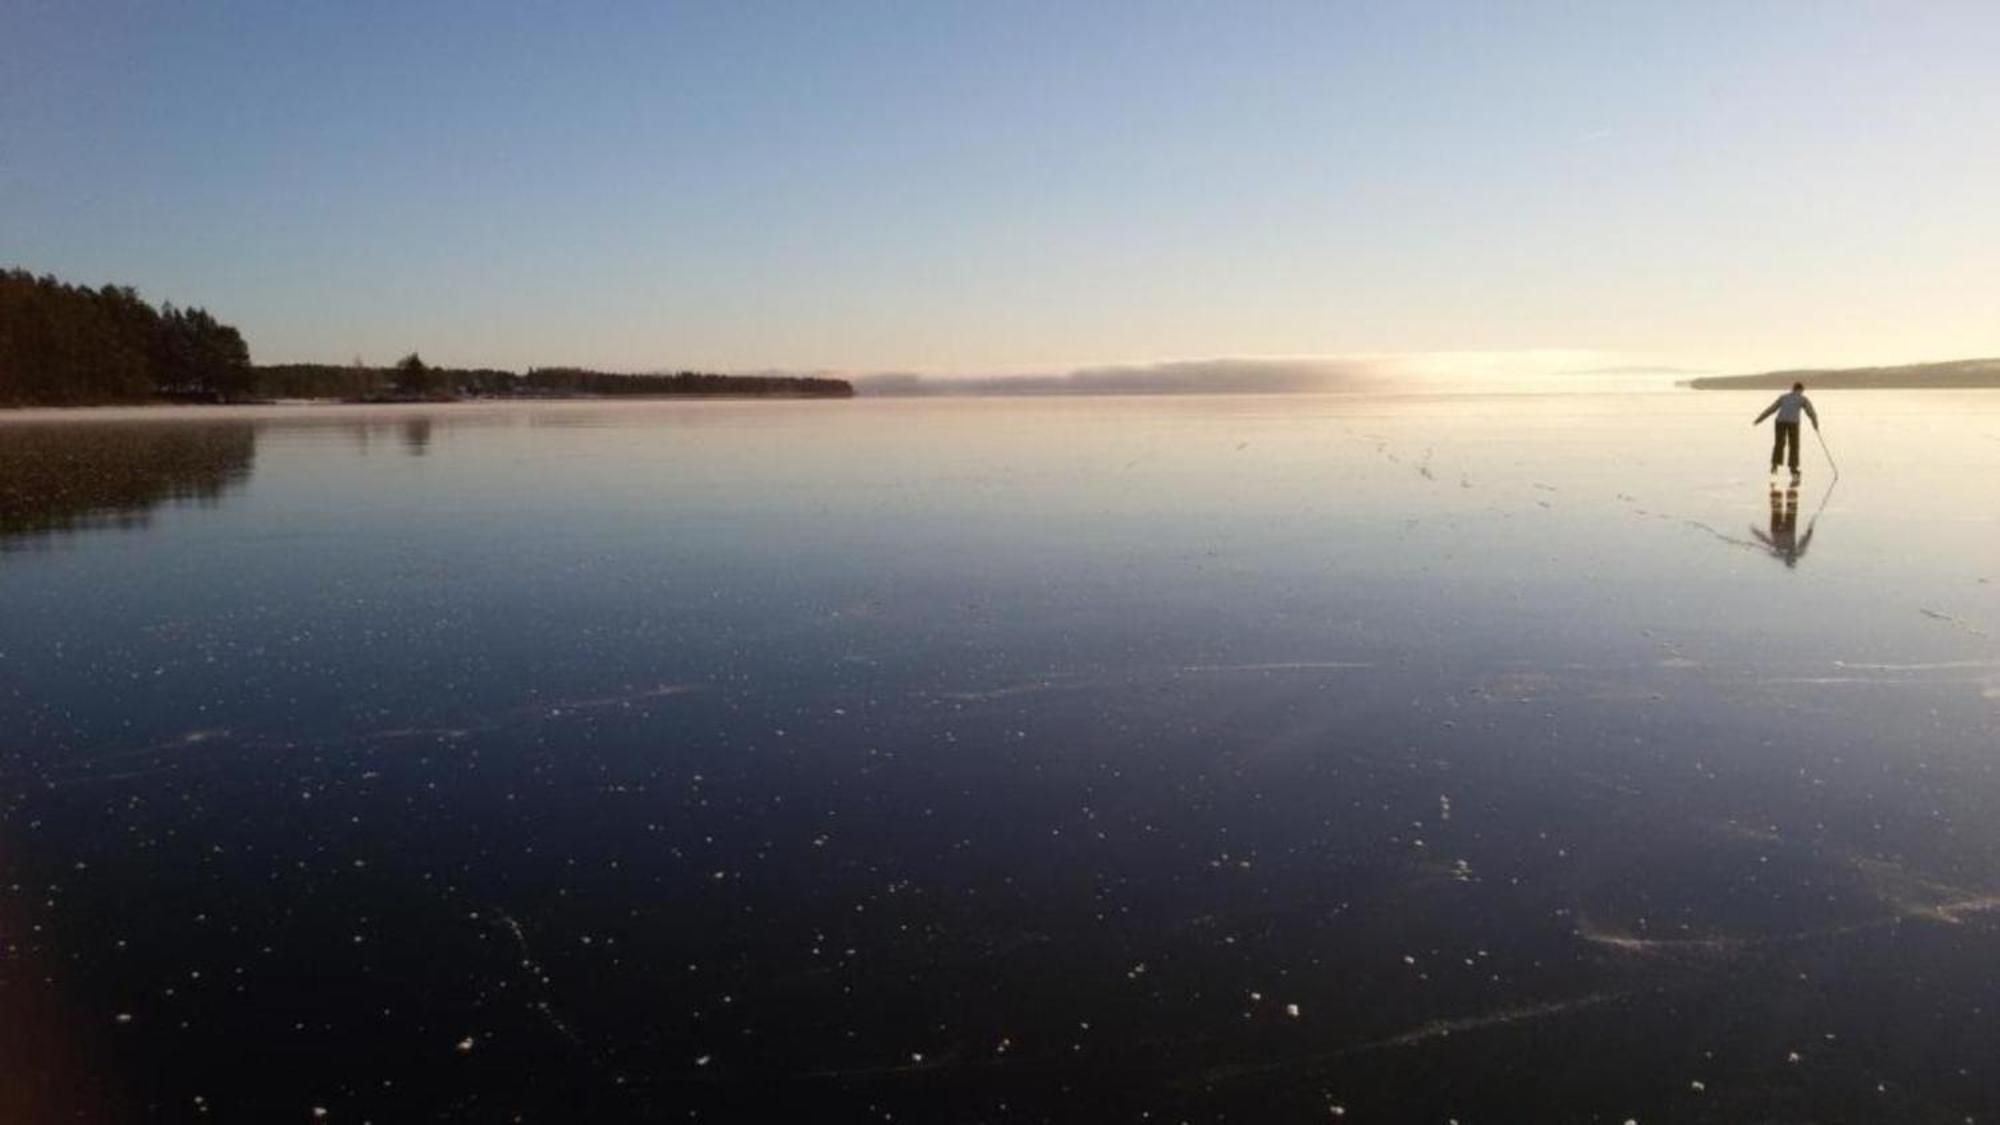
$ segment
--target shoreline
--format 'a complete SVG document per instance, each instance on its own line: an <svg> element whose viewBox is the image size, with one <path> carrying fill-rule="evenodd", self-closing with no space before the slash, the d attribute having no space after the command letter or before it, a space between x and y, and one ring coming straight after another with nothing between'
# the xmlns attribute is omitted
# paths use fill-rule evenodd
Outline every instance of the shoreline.
<svg viewBox="0 0 2000 1125"><path fill-rule="evenodd" d="M1733 376L1703 376L1680 384L1694 390L1788 389L1794 382L1803 382L1808 389L1845 390L1967 390L2000 389L2000 359L1975 359L1938 362L1850 368L1788 369Z"/></svg>
<svg viewBox="0 0 2000 1125"><path fill-rule="evenodd" d="M36 415L79 415L94 412L126 411L202 413L211 411L274 408L302 408L321 409L425 406L440 407L518 403L581 403L691 401L847 401L861 396L853 394L725 393L511 396L473 396L445 399L405 398L362 399L320 398L286 398L215 402L198 402L170 399L73 404L0 404L0 419L21 418Z"/></svg>

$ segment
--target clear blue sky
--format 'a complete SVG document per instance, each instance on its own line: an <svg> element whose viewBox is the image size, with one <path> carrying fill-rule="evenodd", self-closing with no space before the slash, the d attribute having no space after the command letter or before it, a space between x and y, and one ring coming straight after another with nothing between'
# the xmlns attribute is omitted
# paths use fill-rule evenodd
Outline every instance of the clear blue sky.
<svg viewBox="0 0 2000 1125"><path fill-rule="evenodd" d="M0 261L206 307L243 329L259 361L425 358L461 364L1006 372L1183 357L1580 350L1613 361L1728 366L1891 361L2000 353L2000 3L902 4L95 3L0 0Z"/></svg>

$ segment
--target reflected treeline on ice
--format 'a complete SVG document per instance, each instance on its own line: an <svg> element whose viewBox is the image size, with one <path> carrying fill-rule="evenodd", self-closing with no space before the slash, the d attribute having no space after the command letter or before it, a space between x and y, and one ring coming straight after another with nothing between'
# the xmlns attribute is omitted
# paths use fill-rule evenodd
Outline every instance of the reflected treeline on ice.
<svg viewBox="0 0 2000 1125"><path fill-rule="evenodd" d="M251 477L260 430L319 431L338 436L363 455L379 447L421 457L431 450L434 435L455 425L487 426L521 424L520 419L476 413L457 418L438 418L429 413L314 416L288 412L208 421L157 418L29 423L0 427L0 550L14 550L45 542L54 535L148 527L152 511L169 504L212 506Z"/></svg>
<svg viewBox="0 0 2000 1125"><path fill-rule="evenodd" d="M57 534L94 529L144 527L153 510L165 504L211 505L250 477L256 447L256 427L244 421L169 425L136 422L77 425L21 425L0 430L0 550L15 549Z"/></svg>

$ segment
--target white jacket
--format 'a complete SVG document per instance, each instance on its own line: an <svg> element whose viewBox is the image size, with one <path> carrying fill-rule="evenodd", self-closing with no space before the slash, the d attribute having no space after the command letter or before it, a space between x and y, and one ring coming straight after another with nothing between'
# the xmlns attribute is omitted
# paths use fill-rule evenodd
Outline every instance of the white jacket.
<svg viewBox="0 0 2000 1125"><path fill-rule="evenodd" d="M1757 417L1756 422L1760 422L1775 412L1779 423L1797 424L1802 412L1811 419L1816 430L1818 426L1817 415L1811 402L1802 391L1788 391L1781 395Z"/></svg>

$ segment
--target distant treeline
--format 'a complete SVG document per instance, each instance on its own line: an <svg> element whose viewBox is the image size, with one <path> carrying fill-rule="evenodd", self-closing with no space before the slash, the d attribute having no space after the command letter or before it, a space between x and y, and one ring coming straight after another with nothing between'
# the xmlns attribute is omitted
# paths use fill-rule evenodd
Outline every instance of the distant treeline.
<svg viewBox="0 0 2000 1125"><path fill-rule="evenodd" d="M413 353L391 367L315 364L253 366L241 333L199 308L152 307L129 286L84 287L17 269L0 270L0 407L144 402L165 399L199 401L252 401L276 399L443 400L467 397L687 396L848 397L854 390L844 379L730 376L689 372L674 374L618 374L574 368L537 368L524 374L494 369L432 368Z"/></svg>
<svg viewBox="0 0 2000 1125"><path fill-rule="evenodd" d="M563 367L533 368L524 374L490 368L468 369L432 367L413 354L390 368L360 365L294 364L261 366L254 369L258 397L300 399L449 399L467 397L699 396L844 397L852 395L853 387L842 379L731 376L685 372L674 374L622 374Z"/></svg>
<svg viewBox="0 0 2000 1125"><path fill-rule="evenodd" d="M1810 389L1938 389L2000 388L2000 359L1976 359L1933 363L1846 369L1804 369L1777 371L1749 375L1704 377L1691 380L1688 385L1696 389L1784 389L1799 381Z"/></svg>
<svg viewBox="0 0 2000 1125"><path fill-rule="evenodd" d="M730 376L685 371L673 374L616 374L576 368L537 368L521 377L521 389L534 393L597 395L727 395L829 397L849 397L855 392L847 380L814 377Z"/></svg>
<svg viewBox="0 0 2000 1125"><path fill-rule="evenodd" d="M237 398L255 394L247 346L236 329L220 323L201 308L178 309L168 302L156 310L129 287L107 285L95 290L11 268L0 272L0 405L68 405L145 401L162 397Z"/></svg>

